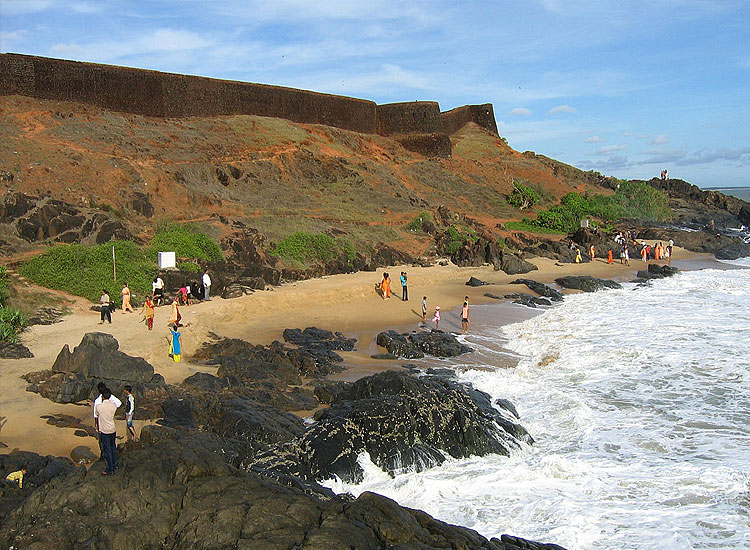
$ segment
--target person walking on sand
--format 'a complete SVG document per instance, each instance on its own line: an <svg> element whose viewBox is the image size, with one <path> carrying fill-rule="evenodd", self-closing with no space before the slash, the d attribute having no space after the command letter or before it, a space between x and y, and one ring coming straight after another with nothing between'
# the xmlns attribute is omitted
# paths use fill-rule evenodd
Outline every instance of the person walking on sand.
<svg viewBox="0 0 750 550"><path fill-rule="evenodd" d="M208 273L208 269L205 269L202 277L202 281L204 294L204 301L210 301L210 289L212 282L210 277Z"/></svg>
<svg viewBox="0 0 750 550"><path fill-rule="evenodd" d="M390 283L389 274L386 272L384 272L383 277L381 284L381 288L383 299L389 299L391 290L390 287Z"/></svg>
<svg viewBox="0 0 750 550"><path fill-rule="evenodd" d="M171 308L171 312L170 316L168 320L168 324L178 326L180 325L181 315L179 309L179 295L175 295L174 299L173 299Z"/></svg>
<svg viewBox="0 0 750 550"><path fill-rule="evenodd" d="M152 295L155 305L162 305L164 298L164 283L161 277L157 276L152 283Z"/></svg>
<svg viewBox="0 0 750 550"><path fill-rule="evenodd" d="M590 247L589 251L591 260L593 262L595 259L595 246L592 244Z"/></svg>
<svg viewBox="0 0 750 550"><path fill-rule="evenodd" d="M177 326L171 326L170 331L171 335L169 355L172 357L174 362L180 362L181 358L181 334L179 331Z"/></svg>
<svg viewBox="0 0 750 550"><path fill-rule="evenodd" d="M629 260L629 246L626 244L624 247L623 251L625 263L625 265L629 266L630 265Z"/></svg>
<svg viewBox="0 0 750 550"><path fill-rule="evenodd" d="M610 247L608 251L607 259L607 263L609 264L613 264L613 253L611 247Z"/></svg>
<svg viewBox="0 0 750 550"><path fill-rule="evenodd" d="M402 301L408 301L407 277L407 272L401 272L400 280L402 288Z"/></svg>
<svg viewBox="0 0 750 550"><path fill-rule="evenodd" d="M125 416L126 420L126 426L128 435L132 438L133 441L137 442L138 440L133 423L134 410L135 408L134 397L132 394L132 387L129 385L125 385L124 388L126 408Z"/></svg>
<svg viewBox="0 0 750 550"><path fill-rule="evenodd" d="M112 323L111 310L111 302L110 297L106 289L102 289L102 293L100 299L100 305L101 319L99 324L104 324L105 318L110 324Z"/></svg>
<svg viewBox="0 0 750 550"><path fill-rule="evenodd" d="M422 316L423 322L426 322L427 308L427 297L423 295L422 304Z"/></svg>
<svg viewBox="0 0 750 550"><path fill-rule="evenodd" d="M145 318L146 323L149 331L153 330L153 326L155 311L155 307L153 302L150 297L147 297L142 308L141 313Z"/></svg>
<svg viewBox="0 0 750 550"><path fill-rule="evenodd" d="M9 473L5 478L7 482L11 483L15 483L21 490L23 487L23 481L24 477L27 473L27 467L23 467L16 471Z"/></svg>
<svg viewBox="0 0 750 550"><path fill-rule="evenodd" d="M582 258L580 249L578 248L576 248L575 264L576 263L580 263L582 262Z"/></svg>
<svg viewBox="0 0 750 550"><path fill-rule="evenodd" d="M105 388L101 395L102 399L101 403L95 405L95 413L97 421L97 426L103 446L106 463L106 468L102 475L112 475L118 467L118 461L116 443L116 428L114 418L118 405L111 401L112 394L108 388Z"/></svg>
<svg viewBox="0 0 750 550"><path fill-rule="evenodd" d="M470 321L469 316L469 305L466 300L463 304L461 314L462 329L463 333L467 333L469 329L469 325Z"/></svg>
<svg viewBox="0 0 750 550"><path fill-rule="evenodd" d="M435 331L439 330L440 314L440 306L436 306L434 315L432 319L433 322L435 322Z"/></svg>
<svg viewBox="0 0 750 550"><path fill-rule="evenodd" d="M121 293L122 301L122 313L125 314L127 310L133 313L134 311L130 303L131 293L127 283L124 283Z"/></svg>

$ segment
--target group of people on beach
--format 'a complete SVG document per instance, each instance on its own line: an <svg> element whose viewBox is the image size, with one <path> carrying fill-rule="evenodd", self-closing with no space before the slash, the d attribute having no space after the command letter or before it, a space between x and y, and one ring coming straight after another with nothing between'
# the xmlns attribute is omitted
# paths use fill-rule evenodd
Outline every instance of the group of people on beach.
<svg viewBox="0 0 750 550"><path fill-rule="evenodd" d="M640 242L637 240L634 232L630 230L624 232L620 232L613 238L619 249L620 264L629 265L631 247L636 250L644 262L651 260L659 261L664 260L670 265L673 252L674 241L671 238L666 246L659 242L655 245L650 245L644 241ZM569 247L575 254L575 263L581 263L582 259L580 247L575 242L571 240ZM613 247L608 247L606 263L610 264L614 264L614 256ZM592 243L589 247L589 256L592 263L596 257L596 246Z"/></svg>

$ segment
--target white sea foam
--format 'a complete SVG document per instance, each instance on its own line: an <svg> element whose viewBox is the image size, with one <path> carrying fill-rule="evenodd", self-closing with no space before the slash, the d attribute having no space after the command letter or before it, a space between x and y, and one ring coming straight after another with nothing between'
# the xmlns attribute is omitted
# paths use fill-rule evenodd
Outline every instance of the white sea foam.
<svg viewBox="0 0 750 550"><path fill-rule="evenodd" d="M537 443L509 457L492 456L453 460L425 472L400 474L392 479L362 456L366 479L358 485L334 484L335 490L356 493L369 490L384 494L407 506L421 508L442 520L471 527L488 537L506 533L560 544L570 549L621 549L750 548L750 340L745 336L750 326L750 270L687 272L645 287L568 296L563 304L525 322L500 328L490 320L499 306L474 306L472 319L483 318L483 326L465 339L479 351L449 363L459 368L459 377L498 398L511 399ZM506 347L521 357L517 367L487 369L487 365L508 365Z"/></svg>

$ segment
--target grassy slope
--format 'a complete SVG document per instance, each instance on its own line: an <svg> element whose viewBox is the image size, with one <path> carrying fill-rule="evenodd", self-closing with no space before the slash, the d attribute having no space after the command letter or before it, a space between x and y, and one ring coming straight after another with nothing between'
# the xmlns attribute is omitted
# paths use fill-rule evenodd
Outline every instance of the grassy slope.
<svg viewBox="0 0 750 550"><path fill-rule="evenodd" d="M583 172L542 157L519 153L482 129L470 124L452 136L455 154L449 159L429 159L405 150L389 138L359 134L329 127L295 124L284 120L252 116L235 116L182 119L160 119L110 112L80 104L37 100L15 96L0 98L0 169L13 173L14 183L2 186L35 195L45 194L82 205L111 205L144 236L148 236L156 222L166 219L207 221L204 227L217 238L227 229L210 215L214 213L244 221L276 241L294 231L339 231L349 235L356 244L382 240L416 253L429 246L430 238L409 233L404 227L420 212L444 205L477 219L489 227L527 215L509 206L505 200L514 178L524 178L544 191L549 203L571 190L583 190L593 185ZM147 221L135 215L128 206L133 192L147 192L155 207L155 216ZM228 175L223 185L219 172Z"/></svg>

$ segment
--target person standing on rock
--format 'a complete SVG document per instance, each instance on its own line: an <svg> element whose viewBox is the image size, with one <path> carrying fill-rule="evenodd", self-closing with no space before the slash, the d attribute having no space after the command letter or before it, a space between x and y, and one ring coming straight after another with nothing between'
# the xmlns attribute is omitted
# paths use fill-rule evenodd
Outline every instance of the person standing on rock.
<svg viewBox="0 0 750 550"><path fill-rule="evenodd" d="M99 432L104 452L104 456L106 461L106 468L102 475L112 475L118 467L118 463L116 443L116 429L114 417L118 406L111 401L112 394L106 386L101 395L102 399L101 403L95 405L95 413L97 421L97 428Z"/></svg>
<svg viewBox="0 0 750 550"><path fill-rule="evenodd" d="M212 282L210 277L208 273L208 269L205 269L202 278L204 300L210 301L210 289Z"/></svg>
<svg viewBox="0 0 750 550"><path fill-rule="evenodd" d="M97 405L101 404L104 398L103 397L105 390L109 391L106 385L101 381L97 386L99 393L93 404L93 414L94 422L97 432L99 432ZM119 408L122 404L120 400L109 392L110 397L108 398L115 406L115 408ZM105 459L104 447L101 437L99 437L100 456L100 460Z"/></svg>
<svg viewBox="0 0 750 550"><path fill-rule="evenodd" d="M129 385L125 385L124 390L126 402L126 410L125 414L126 418L126 427L129 435L136 443L138 440L133 423L134 409L135 406L134 401L134 397L132 394L132 387Z"/></svg>
<svg viewBox="0 0 750 550"><path fill-rule="evenodd" d="M145 301L141 312L144 316L149 331L153 330L153 324L154 320L155 310L154 304L150 297L147 297Z"/></svg>
<svg viewBox="0 0 750 550"><path fill-rule="evenodd" d="M463 333L467 333L469 329L470 318L469 317L469 305L467 300L463 303L461 315L462 329Z"/></svg>
<svg viewBox="0 0 750 550"><path fill-rule="evenodd" d="M407 273L405 272L401 272L400 283L401 281L402 291L402 301L408 301L407 275Z"/></svg>
<svg viewBox="0 0 750 550"><path fill-rule="evenodd" d="M111 302L110 297L106 289L102 289L102 293L100 299L100 305L101 319L99 324L104 324L105 318L111 324L112 320L111 315Z"/></svg>
<svg viewBox="0 0 750 550"><path fill-rule="evenodd" d="M134 311L130 303L131 293L127 283L123 283L123 288L121 292L122 300L122 313L125 314L127 310L133 313Z"/></svg>

